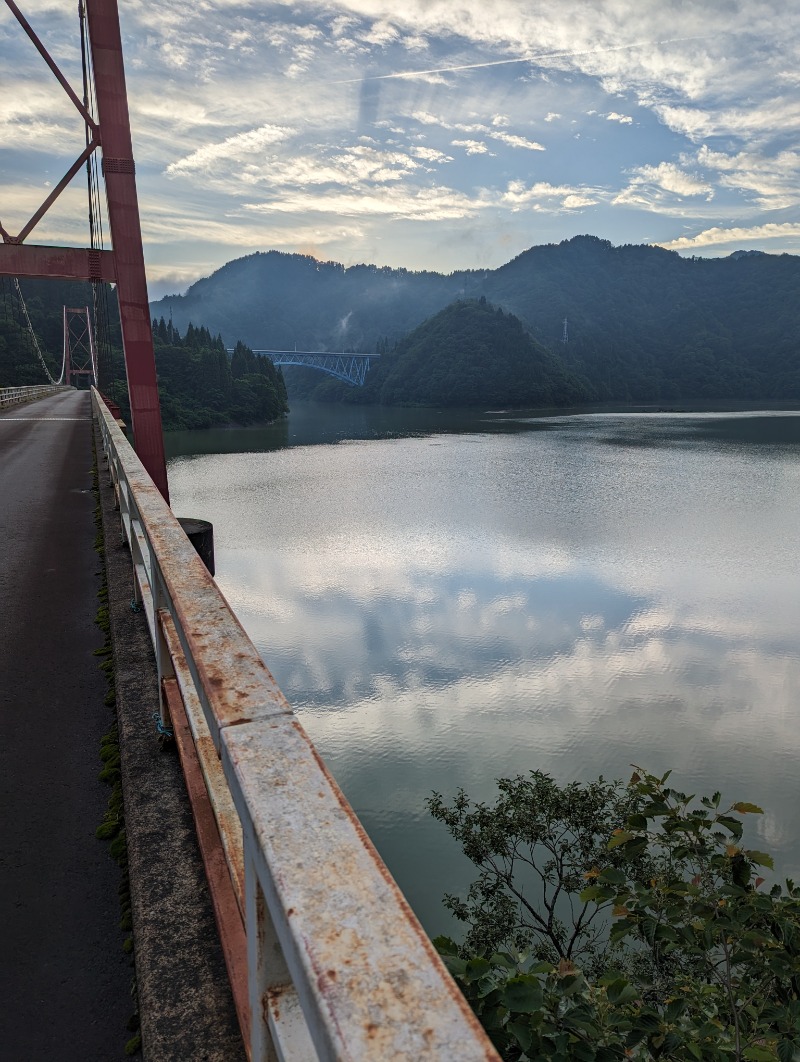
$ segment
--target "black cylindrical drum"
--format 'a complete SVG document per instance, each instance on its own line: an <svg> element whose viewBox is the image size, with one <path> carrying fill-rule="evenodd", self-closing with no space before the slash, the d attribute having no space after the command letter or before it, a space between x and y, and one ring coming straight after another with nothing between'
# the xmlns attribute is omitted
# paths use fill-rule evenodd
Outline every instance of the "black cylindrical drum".
<svg viewBox="0 0 800 1062"><path fill-rule="evenodd" d="M215 575L213 526L209 521L192 518L179 517L178 521L211 575Z"/></svg>

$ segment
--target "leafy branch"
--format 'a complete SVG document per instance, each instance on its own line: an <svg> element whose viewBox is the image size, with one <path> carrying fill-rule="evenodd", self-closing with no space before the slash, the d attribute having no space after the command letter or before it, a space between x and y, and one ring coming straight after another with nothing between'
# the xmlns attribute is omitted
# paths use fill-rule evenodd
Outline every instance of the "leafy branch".
<svg viewBox="0 0 800 1062"><path fill-rule="evenodd" d="M628 785L604 781L560 787L542 771L499 781L496 805L473 803L462 790L450 806L436 793L428 801L430 812L448 828L480 871L464 899L448 896L444 904L469 926L463 946L441 937L437 942L444 959L504 1058L569 1060L662 1059L702 1062L800 1062L800 888L791 881L766 889L762 868L773 869L770 855L743 845L745 819L763 813L756 805L741 801L723 807L720 793L698 799L669 786L669 773L659 777L637 768Z"/></svg>

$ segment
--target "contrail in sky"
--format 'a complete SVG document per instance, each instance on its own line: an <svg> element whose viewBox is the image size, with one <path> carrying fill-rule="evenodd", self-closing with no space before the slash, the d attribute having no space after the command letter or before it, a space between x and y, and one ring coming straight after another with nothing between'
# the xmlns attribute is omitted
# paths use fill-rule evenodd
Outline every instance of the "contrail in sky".
<svg viewBox="0 0 800 1062"><path fill-rule="evenodd" d="M513 58L421 70L399 72L355 78L331 82L335 84L346 84L374 80L411 78L428 75L479 69L504 65L533 62L546 59L567 58L608 53L669 44L706 39L706 35L700 35L681 38L675 38L656 41L635 42L630 44L591 49L542 53Z"/></svg>

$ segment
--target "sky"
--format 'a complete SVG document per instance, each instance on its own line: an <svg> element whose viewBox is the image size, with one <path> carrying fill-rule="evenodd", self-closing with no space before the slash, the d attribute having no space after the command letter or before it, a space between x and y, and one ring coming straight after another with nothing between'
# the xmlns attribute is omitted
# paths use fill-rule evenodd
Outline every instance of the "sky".
<svg viewBox="0 0 800 1062"><path fill-rule="evenodd" d="M617 243L651 243L689 255L724 256L740 248L800 254L800 5L782 0L396 0L297 0L290 4L251 0L119 0L146 264L151 298L178 292L233 258L270 249L315 255L318 259L443 271L497 267L529 247L589 233ZM0 218L10 232L18 232L84 146L79 116L5 6L0 17ZM80 42L75 0L19 0L23 12L80 95ZM84 245L88 242L85 178L79 175L27 242Z"/></svg>

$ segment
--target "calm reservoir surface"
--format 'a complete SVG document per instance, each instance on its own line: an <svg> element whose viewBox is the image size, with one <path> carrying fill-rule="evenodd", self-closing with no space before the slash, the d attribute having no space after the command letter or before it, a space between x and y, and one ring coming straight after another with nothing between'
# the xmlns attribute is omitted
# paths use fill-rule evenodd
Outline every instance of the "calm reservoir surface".
<svg viewBox="0 0 800 1062"><path fill-rule="evenodd" d="M434 789L451 796L460 785L476 798L491 799L496 777L540 768L563 780L629 776L631 763L657 771L672 768L678 788L758 802L768 813L753 823L751 842L774 853L779 874L800 877L800 731L798 727L800 588L797 560L800 519L800 414L782 412L535 415L340 408L295 402L288 422L268 428L169 434L171 500L176 512L214 521L219 584L321 752L429 933L453 930L439 899L445 891L464 891L472 868L425 809L424 798Z"/></svg>

